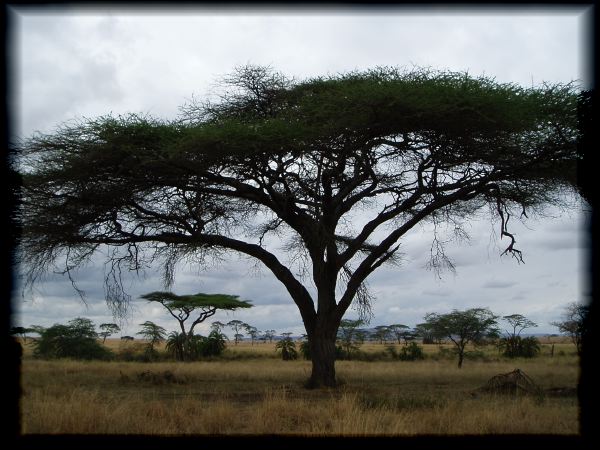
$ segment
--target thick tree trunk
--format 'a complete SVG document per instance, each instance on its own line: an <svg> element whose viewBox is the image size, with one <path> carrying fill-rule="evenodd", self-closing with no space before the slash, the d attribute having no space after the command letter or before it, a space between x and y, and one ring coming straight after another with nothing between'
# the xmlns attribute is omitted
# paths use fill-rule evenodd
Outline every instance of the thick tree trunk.
<svg viewBox="0 0 600 450"><path fill-rule="evenodd" d="M312 371L311 376L307 383L307 388L332 387L336 387L335 364L335 350L337 327L335 323L323 325L308 335L312 364Z"/></svg>

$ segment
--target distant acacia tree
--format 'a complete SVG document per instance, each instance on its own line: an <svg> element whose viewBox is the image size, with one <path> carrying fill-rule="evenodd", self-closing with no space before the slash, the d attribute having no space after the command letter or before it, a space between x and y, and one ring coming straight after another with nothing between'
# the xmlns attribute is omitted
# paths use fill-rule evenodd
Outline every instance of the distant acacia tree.
<svg viewBox="0 0 600 450"><path fill-rule="evenodd" d="M158 356L156 351L154 347L156 344L165 340L167 336L166 329L163 327L151 321L147 321L139 325L143 326L142 327L141 331L135 334L141 335L144 339L148 340L148 346L147 344L146 354L150 359L154 359Z"/></svg>
<svg viewBox="0 0 600 450"><path fill-rule="evenodd" d="M108 116L66 124L51 134L38 134L13 146L14 166L23 181L18 218L22 226L20 254L31 284L56 263L66 268L67 276L101 250L106 255L108 303L121 312L128 299L119 273L162 262L167 286L172 284L175 265L182 260L201 265L211 256L233 251L257 259L283 284L300 313L311 345L312 369L309 386L335 386L335 343L340 322L352 304L363 319L370 318L372 299L365 282L382 265L396 262L401 240L422 224L432 224L431 268L454 268L438 235L446 223L461 235L464 223L488 210L498 225L499 237L508 241L504 253L523 261L510 222L543 205L565 203L577 182L578 142L581 136L577 114L578 88L574 83L524 87L466 73L382 68L295 81L266 67L245 66L225 78L218 102L193 102L183 107L181 116L171 122L138 115ZM282 248L273 243L272 234L284 237ZM312 277L315 295L306 288L306 277ZM353 220L359 210L365 220Z"/></svg>
<svg viewBox="0 0 600 450"><path fill-rule="evenodd" d="M488 308L473 308L464 311L454 310L450 313L444 314L430 313L425 316L426 322L437 335L443 335L455 344L455 350L458 356L458 367L461 368L464 360L466 346L470 343L477 345L485 344L490 339L498 337L499 333L497 326L497 320L498 316L494 315Z"/></svg>
<svg viewBox="0 0 600 450"><path fill-rule="evenodd" d="M406 344L410 340L414 339L414 333L411 331L409 326L401 324L393 324L388 326L388 329L391 334L394 335L399 345L403 339Z"/></svg>
<svg viewBox="0 0 600 450"><path fill-rule="evenodd" d="M522 338L520 335L522 331L528 328L537 327L537 324L524 316L520 314L514 314L501 317L509 324L509 329L505 331L505 336L501 339L500 344L504 354L505 355L512 358L521 356L528 357L535 356L540 349L539 345L534 337Z"/></svg>
<svg viewBox="0 0 600 450"><path fill-rule="evenodd" d="M274 336L275 338L276 330L265 330L263 333L265 338L269 340L269 343L272 343Z"/></svg>
<svg viewBox="0 0 600 450"><path fill-rule="evenodd" d="M229 327L234 331L234 344L237 345L239 341L243 338L243 334L240 332L245 329L249 325L239 320L235 319L228 322L227 325Z"/></svg>
<svg viewBox="0 0 600 450"><path fill-rule="evenodd" d="M174 354L185 359L188 354L192 360L196 357L191 355L198 352L192 352L192 342L194 334L194 329L197 325L213 315L219 310L225 310L232 311L241 308L248 308L253 306L247 301L239 300L238 296L222 294L209 294L201 293L190 295L177 295L171 292L152 292L147 294L142 295L141 298L152 302L158 303L166 308L170 315L176 319L181 329L181 338L182 351ZM185 322L193 316L194 318L186 331Z"/></svg>
<svg viewBox="0 0 600 450"><path fill-rule="evenodd" d="M435 329L430 323L422 323L416 325L414 329L415 336L422 339L423 344L440 344L446 335L440 334L440 330Z"/></svg>
<svg viewBox="0 0 600 450"><path fill-rule="evenodd" d="M568 304L563 315L563 320L550 323L559 329L560 332L570 337L572 341L576 346L577 353L581 356L582 352L582 347L583 337L587 331L585 326L588 324L586 320L590 309L589 305L585 305L577 302L573 302Z"/></svg>
<svg viewBox="0 0 600 450"><path fill-rule="evenodd" d="M251 340L251 345L253 345L255 340L256 340L260 333L258 329L256 327L246 324L245 329L247 334L250 336Z"/></svg>
<svg viewBox="0 0 600 450"><path fill-rule="evenodd" d="M390 330L388 326L382 325L380 326L376 326L373 331L372 336L382 344L384 344L387 339L389 338L390 334Z"/></svg>
<svg viewBox="0 0 600 450"><path fill-rule="evenodd" d="M359 327L364 324L364 321L360 319L355 320L343 319L340 323L339 334L339 338L341 342L342 349L344 350L346 357L348 357L354 352L358 349L358 345L359 340L358 331Z"/></svg>
<svg viewBox="0 0 600 450"><path fill-rule="evenodd" d="M120 331L120 327L117 324L113 323L104 323L99 325L99 327L102 331L98 334L103 338L103 342L104 344L107 337Z"/></svg>

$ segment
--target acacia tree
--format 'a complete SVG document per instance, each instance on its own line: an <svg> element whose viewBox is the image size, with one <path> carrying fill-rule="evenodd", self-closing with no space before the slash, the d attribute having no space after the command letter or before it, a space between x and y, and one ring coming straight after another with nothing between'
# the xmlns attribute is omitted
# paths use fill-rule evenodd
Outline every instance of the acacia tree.
<svg viewBox="0 0 600 450"><path fill-rule="evenodd" d="M238 296L223 294L209 294L201 293L190 295L177 295L171 292L162 292L156 291L141 296L141 298L149 301L158 303L165 307L171 316L175 318L178 322L181 330L181 351L177 354L184 358L191 355L191 342L194 335L193 333L195 326L212 316L219 310L225 310L232 311L241 308L248 308L253 306L247 301L239 300ZM186 330L185 323L193 314L197 315Z"/></svg>
<svg viewBox="0 0 600 450"><path fill-rule="evenodd" d="M442 335L446 337L454 343L456 352L458 356L458 368L462 367L467 344L472 343L476 345L486 344L487 340L498 337L499 331L496 326L498 316L494 315L488 308L473 308L464 311L454 310L450 313L444 314L430 313L425 315L424 319L436 335Z"/></svg>
<svg viewBox="0 0 600 450"><path fill-rule="evenodd" d="M142 328L140 332L136 333L137 334L148 340L148 345L147 349L149 354L154 357L155 351L154 346L158 343L165 340L167 334L165 328L151 321L146 321L140 325Z"/></svg>
<svg viewBox="0 0 600 450"><path fill-rule="evenodd" d="M251 345L253 345L255 340L256 340L260 333L260 331L255 327L248 324L246 324L244 328L245 328L247 334L250 336L251 340Z"/></svg>
<svg viewBox="0 0 600 450"><path fill-rule="evenodd" d="M389 332L394 335L397 340L398 344L400 344L403 338L406 345L409 339L410 340L414 339L414 333L410 331L410 327L406 325L402 324L393 324L388 327Z"/></svg>
<svg viewBox="0 0 600 450"><path fill-rule="evenodd" d="M117 324L113 323L104 323L99 325L99 327L102 331L97 334L103 338L103 344L104 344L107 337L111 335L120 331L120 327Z"/></svg>
<svg viewBox="0 0 600 450"><path fill-rule="evenodd" d="M231 328L234 332L234 344L237 345L239 341L243 338L243 333L242 335L241 331L246 329L249 325L239 320L235 319L230 321L226 324L226 325Z"/></svg>
<svg viewBox="0 0 600 450"><path fill-rule="evenodd" d="M507 356L514 357L522 355L527 348L522 345L530 342L536 342L535 337L533 340L523 341L520 335L523 330L527 328L537 327L537 324L524 316L520 314L514 314L501 317L509 324L509 329L505 331L505 338L503 339L502 344L505 348L504 352Z"/></svg>
<svg viewBox="0 0 600 450"><path fill-rule="evenodd" d="M586 321L591 306L575 302L572 303L568 304L563 315L563 320L552 322L551 325L556 326L560 332L569 336L576 347L577 352L581 357L582 351L583 338L587 331L590 331L585 328L590 325Z"/></svg>
<svg viewBox="0 0 600 450"><path fill-rule="evenodd" d="M356 344L358 340L358 328L365 323L360 319L355 320L345 319L340 320L339 333L339 337L344 351L348 358L352 353L352 352L358 348Z"/></svg>
<svg viewBox="0 0 600 450"><path fill-rule="evenodd" d="M163 261L165 285L171 285L178 261L203 264L207 257L231 250L257 259L282 283L300 312L311 345L312 371L308 386L335 386L335 340L341 319L353 304L363 320L371 317L371 299L365 282L382 264L395 262L401 239L421 224L433 224L431 268L452 267L439 234L443 223L460 232L462 222L487 209L497 221L501 238L509 240L503 253L524 261L508 225L511 218L520 217L539 205L561 202L576 177L578 127L576 86L559 84L527 88L461 73L386 68L303 80L291 80L265 67L241 67L223 81L224 90L218 100L186 104L178 120L168 121L138 115L108 116L66 124L50 135L36 135L18 144L16 166L23 180L19 219L22 225L21 249L30 284L56 263L69 275L102 248L107 256L106 286L108 302L117 309L128 303L120 275L124 269L137 270L153 262ZM314 298L304 285L308 277L317 289Z"/></svg>

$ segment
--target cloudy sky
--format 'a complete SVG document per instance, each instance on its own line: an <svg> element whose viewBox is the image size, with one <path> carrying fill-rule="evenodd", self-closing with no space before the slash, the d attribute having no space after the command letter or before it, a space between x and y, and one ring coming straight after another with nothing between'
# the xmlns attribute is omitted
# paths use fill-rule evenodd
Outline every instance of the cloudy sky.
<svg viewBox="0 0 600 450"><path fill-rule="evenodd" d="M37 131L50 133L58 124L77 118L139 111L159 118L175 118L186 100L208 96L218 79L245 63L268 65L296 79L382 66L423 67L464 71L526 86L579 80L582 87L589 87L587 47L589 14L584 8L534 9L440 9L429 6L421 10L413 8L307 9L134 9L12 8L9 41L13 137L26 137ZM499 227L484 217L469 224L470 242L449 245L447 251L454 260L456 272L437 273L426 269L431 243L430 229L415 229L402 242L403 260L400 267L380 268L368 281L375 299L371 326L400 323L412 326L422 321L424 313L483 306L501 315L520 313L540 324L536 332L556 333L550 322L559 319L566 303L587 299L587 233L590 215L587 206L577 203L567 210L549 209L544 216L513 225L519 245L524 254L525 265L500 254L508 243L499 240ZM252 301L256 307L235 313L217 313L213 319L225 322L236 318L259 328L303 334L300 315L283 287L267 270L260 270L248 259L234 257L217 267L180 267L173 290L177 293L216 292L235 294ZM33 293L17 291L14 296L15 324L51 326L82 315L98 323L114 321L104 300L102 264L93 264L77 273L78 285L88 293L84 305L65 276L49 276ZM177 325L165 310L137 300L139 295L162 288L158 274L148 271L144 277L128 279L127 287L134 300L129 320L122 324L124 334L134 334L144 320L152 320L173 331ZM357 317L351 309L346 317Z"/></svg>

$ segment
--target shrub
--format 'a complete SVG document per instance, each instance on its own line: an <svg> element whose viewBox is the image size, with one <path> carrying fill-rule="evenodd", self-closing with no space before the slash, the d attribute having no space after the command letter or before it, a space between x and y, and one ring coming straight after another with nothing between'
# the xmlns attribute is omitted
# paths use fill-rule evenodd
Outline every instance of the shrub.
<svg viewBox="0 0 600 450"><path fill-rule="evenodd" d="M415 342L411 342L401 348L398 358L403 361L409 361L422 360L425 358L422 347L418 346Z"/></svg>
<svg viewBox="0 0 600 450"><path fill-rule="evenodd" d="M286 337L278 342L277 342L276 346L276 350L280 350L282 354L282 360L293 360L297 359L298 355L294 341L290 337Z"/></svg>
<svg viewBox="0 0 600 450"><path fill-rule="evenodd" d="M302 341L299 347L300 352L305 360L311 360L310 345L307 339L306 341Z"/></svg>
<svg viewBox="0 0 600 450"><path fill-rule="evenodd" d="M402 347L399 353L393 345L386 346L385 351L391 358L403 361L410 361L421 360L425 358L423 351L423 349L414 342L410 342Z"/></svg>
<svg viewBox="0 0 600 450"><path fill-rule="evenodd" d="M499 345L503 355L510 358L521 357L529 358L537 356L540 352L541 348L537 339L533 336L522 338L519 336L514 337L508 337L500 340Z"/></svg>
<svg viewBox="0 0 600 450"><path fill-rule="evenodd" d="M181 333L174 332L170 333L166 343L166 350L169 355L180 361L194 361L206 357L220 356L223 352L226 346L225 339L225 335L214 329L207 337L199 335L195 335L190 338Z"/></svg>
<svg viewBox="0 0 600 450"><path fill-rule="evenodd" d="M105 360L112 359L114 355L110 350L103 346L97 341L99 335L94 331L94 326L91 320L83 318L77 318L68 322L68 325L57 324L40 332L41 337L35 341L34 356L40 358L69 358L90 360L95 359Z"/></svg>
<svg viewBox="0 0 600 450"><path fill-rule="evenodd" d="M225 335L216 330L212 330L206 338L202 337L202 339L199 344L200 355L203 357L221 356L226 347Z"/></svg>

